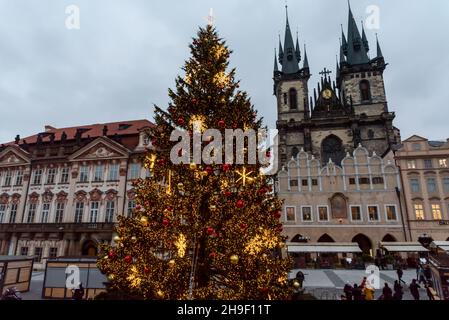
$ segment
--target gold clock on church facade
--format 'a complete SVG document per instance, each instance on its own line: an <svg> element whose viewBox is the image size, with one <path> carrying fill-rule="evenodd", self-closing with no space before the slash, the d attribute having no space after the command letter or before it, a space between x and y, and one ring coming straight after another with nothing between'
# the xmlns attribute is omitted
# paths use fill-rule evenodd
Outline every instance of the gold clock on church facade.
<svg viewBox="0 0 449 320"><path fill-rule="evenodd" d="M322 93L322 97L327 100L331 99L332 95L332 91L328 89L324 90Z"/></svg>

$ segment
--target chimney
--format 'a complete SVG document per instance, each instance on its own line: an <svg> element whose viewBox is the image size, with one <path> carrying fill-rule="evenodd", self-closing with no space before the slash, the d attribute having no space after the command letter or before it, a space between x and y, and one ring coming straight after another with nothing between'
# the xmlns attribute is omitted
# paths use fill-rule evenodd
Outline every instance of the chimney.
<svg viewBox="0 0 449 320"><path fill-rule="evenodd" d="M16 135L15 140L15 144L19 144L20 140L20 135Z"/></svg>
<svg viewBox="0 0 449 320"><path fill-rule="evenodd" d="M45 132L48 132L52 130L56 130L57 129L49 125L45 125Z"/></svg>

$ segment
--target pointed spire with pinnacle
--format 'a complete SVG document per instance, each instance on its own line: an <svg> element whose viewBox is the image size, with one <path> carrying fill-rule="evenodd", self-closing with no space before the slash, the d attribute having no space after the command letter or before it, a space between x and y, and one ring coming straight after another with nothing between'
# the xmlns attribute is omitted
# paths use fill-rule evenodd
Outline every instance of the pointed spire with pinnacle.
<svg viewBox="0 0 449 320"><path fill-rule="evenodd" d="M304 69L309 68L308 56L307 55L306 46L304 43L304 58L303 67Z"/></svg>
<svg viewBox="0 0 449 320"><path fill-rule="evenodd" d="M280 72L279 71L277 59L277 55L276 48L275 48L274 63L274 73Z"/></svg>
<svg viewBox="0 0 449 320"><path fill-rule="evenodd" d="M348 47L347 41L343 30L343 25L341 25L342 38L340 39L342 40L341 47L341 52L345 53L343 54L346 55L347 55Z"/></svg>
<svg viewBox="0 0 449 320"><path fill-rule="evenodd" d="M347 56L347 63L351 65L355 65L360 64L369 63L369 58L367 54L367 50L363 44L362 38L354 18L351 8L349 0L348 1L349 10L348 23L348 38L347 40L348 48L346 56Z"/></svg>
<svg viewBox="0 0 449 320"><path fill-rule="evenodd" d="M282 72L285 74L293 74L299 72L299 61L296 56L296 52L295 48L288 18L288 7L286 4L286 27L284 45L284 50L282 63Z"/></svg>
<svg viewBox="0 0 449 320"><path fill-rule="evenodd" d="M283 49L281 41L280 34L279 35L279 62L282 66L284 55Z"/></svg>
<svg viewBox="0 0 449 320"><path fill-rule="evenodd" d="M377 58L383 58L383 54L380 46L377 33L376 34L377 50Z"/></svg>
<svg viewBox="0 0 449 320"><path fill-rule="evenodd" d="M362 42L364 47L365 47L367 53L369 50L369 45L366 34L364 29L363 20L362 23Z"/></svg>
<svg viewBox="0 0 449 320"><path fill-rule="evenodd" d="M299 38L298 33L297 31L296 38L296 47L295 51L297 60L299 62L301 59L301 54L299 44Z"/></svg>
<svg viewBox="0 0 449 320"><path fill-rule="evenodd" d="M338 78L340 74L340 67L338 59L338 55L336 55L336 74Z"/></svg>

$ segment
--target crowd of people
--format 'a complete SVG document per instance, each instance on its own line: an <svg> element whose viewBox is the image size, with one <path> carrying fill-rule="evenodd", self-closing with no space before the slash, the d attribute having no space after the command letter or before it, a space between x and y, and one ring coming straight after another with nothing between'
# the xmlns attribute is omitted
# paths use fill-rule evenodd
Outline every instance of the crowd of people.
<svg viewBox="0 0 449 320"><path fill-rule="evenodd" d="M420 289L425 287L429 300L434 300L434 297L432 293L432 275L429 265L425 266L418 264L416 271L416 279L413 279L409 285L402 279L403 275L402 267L398 267L396 271L398 280L395 280L393 288L391 288L387 282L382 289L382 293L376 300L402 300L404 295L404 286L408 288L414 300L420 300ZM376 289L368 282L366 277L364 277L361 283L352 285L347 283L343 289L344 293L341 297L341 300L352 300L356 301L371 300L375 300Z"/></svg>

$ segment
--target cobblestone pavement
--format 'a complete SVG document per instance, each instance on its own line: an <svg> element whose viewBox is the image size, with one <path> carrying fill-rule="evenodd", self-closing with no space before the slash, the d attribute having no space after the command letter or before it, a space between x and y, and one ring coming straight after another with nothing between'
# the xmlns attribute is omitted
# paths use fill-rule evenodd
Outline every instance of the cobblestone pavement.
<svg viewBox="0 0 449 320"><path fill-rule="evenodd" d="M302 271L305 275L304 287L306 293L310 293L318 299L327 300L340 300L340 297L343 293L343 288L346 283L352 284L361 284L363 277L367 276L364 270L307 270L298 269L291 272L290 277L294 277L298 271ZM416 276L416 271L411 269L409 270L404 270L403 280L407 283L403 284L404 290L403 300L412 300L412 297L409 291L408 286ZM390 270L386 271L381 271L380 276L381 286L383 289L384 283L388 283L391 288L393 288L394 282L397 278L396 271ZM426 300L428 299L425 289L421 289L420 293L421 299ZM376 299L380 297L382 293L382 289L376 290L375 297Z"/></svg>

